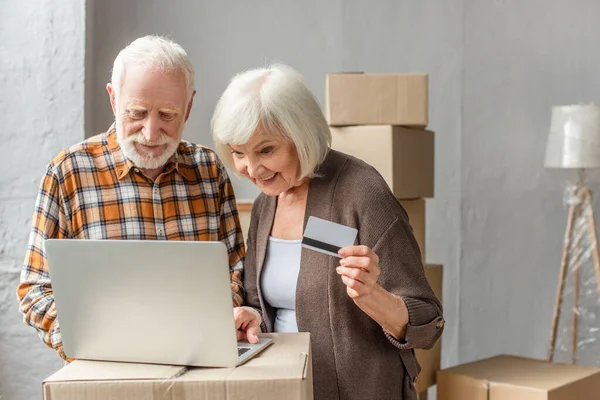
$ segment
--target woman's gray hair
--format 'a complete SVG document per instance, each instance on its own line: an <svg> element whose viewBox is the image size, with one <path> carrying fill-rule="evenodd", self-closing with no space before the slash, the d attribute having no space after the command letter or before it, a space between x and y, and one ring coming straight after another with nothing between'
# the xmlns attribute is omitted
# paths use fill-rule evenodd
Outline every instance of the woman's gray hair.
<svg viewBox="0 0 600 400"><path fill-rule="evenodd" d="M111 83L117 97L128 65L139 65L156 68L162 71L178 71L183 73L190 97L194 90L194 86L195 72L186 52L180 45L169 39L158 35L148 35L137 39L121 50L114 61L112 72Z"/></svg>
<svg viewBox="0 0 600 400"><path fill-rule="evenodd" d="M289 66L276 64L269 67L250 70L238 74L233 78L217 103L211 122L211 129L216 152L226 166L234 168L233 157L228 144L241 145L247 143L259 125L263 126L269 131L278 132L295 144L300 164L300 179L314 177L315 171L325 158L331 144L331 133L319 103L306 85L302 76Z"/></svg>

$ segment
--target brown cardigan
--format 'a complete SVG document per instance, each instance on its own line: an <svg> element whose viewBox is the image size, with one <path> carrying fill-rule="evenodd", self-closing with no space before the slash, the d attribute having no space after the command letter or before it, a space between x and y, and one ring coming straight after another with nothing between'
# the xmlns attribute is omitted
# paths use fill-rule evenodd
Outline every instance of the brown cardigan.
<svg viewBox="0 0 600 400"><path fill-rule="evenodd" d="M403 298L409 312L409 320L405 340L401 342L384 333L383 329L359 308L347 294L345 286L336 271L340 259L303 248L296 294L296 316L299 331L310 332L313 355L314 394L316 400L351 399L395 399L416 400L415 380L420 370L412 348L431 348L442 334L444 323L441 304L435 296L426 279L418 245L410 227L407 214L377 171L357 158L332 150L318 170L319 178L310 179L304 226L310 215L358 228L357 242L371 247L380 259L381 274L378 283L387 290ZM254 204L249 229L244 276L246 304L261 310L264 320L263 329L269 332L273 330L274 311L262 297L260 279L278 199L261 194Z"/></svg>

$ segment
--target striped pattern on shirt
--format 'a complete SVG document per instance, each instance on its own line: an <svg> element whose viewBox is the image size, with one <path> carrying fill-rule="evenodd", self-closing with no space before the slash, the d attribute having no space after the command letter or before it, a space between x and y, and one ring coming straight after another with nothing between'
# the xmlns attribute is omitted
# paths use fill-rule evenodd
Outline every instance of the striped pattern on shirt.
<svg viewBox="0 0 600 400"><path fill-rule="evenodd" d="M53 348L65 359L45 255L44 242L48 238L82 239L223 241L228 249L233 306L241 305L243 301L242 273L245 251L233 189L226 170L212 150L182 140L176 153L167 164L162 174L152 181L125 156L119 146L113 125L107 132L84 141L62 152L49 164L41 182L34 212L28 247L17 292L25 323L35 328L45 343Z"/></svg>

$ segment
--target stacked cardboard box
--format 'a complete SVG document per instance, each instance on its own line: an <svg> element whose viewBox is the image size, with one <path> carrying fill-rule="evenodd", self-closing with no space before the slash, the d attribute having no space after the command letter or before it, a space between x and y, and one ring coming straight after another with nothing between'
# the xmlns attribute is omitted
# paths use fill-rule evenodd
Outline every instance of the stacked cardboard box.
<svg viewBox="0 0 600 400"><path fill-rule="evenodd" d="M384 74L340 73L328 75L326 81L326 117L331 128L333 148L361 159L375 168L382 176L396 197L401 201L407 212L425 261L425 199L434 197L434 132L427 129L428 121L428 76L424 74Z"/></svg>
<svg viewBox="0 0 600 400"><path fill-rule="evenodd" d="M421 251L422 260L426 262L425 229L425 199L434 197L434 132L428 129L428 74L392 74L336 73L326 76L326 115L332 134L332 148L359 158L374 167L381 175L407 212L412 229ZM440 367L441 339L432 350L417 350L416 355L422 369L415 386L421 397L425 398L427 389L435 384L437 371ZM425 270L428 279L438 298L442 300L442 265L426 265Z"/></svg>

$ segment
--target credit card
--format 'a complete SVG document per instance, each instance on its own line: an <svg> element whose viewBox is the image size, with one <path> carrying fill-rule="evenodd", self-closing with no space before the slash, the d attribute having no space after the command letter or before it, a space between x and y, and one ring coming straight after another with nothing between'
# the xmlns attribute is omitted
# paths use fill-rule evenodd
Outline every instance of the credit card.
<svg viewBox="0 0 600 400"><path fill-rule="evenodd" d="M302 247L340 258L341 258L337 253L343 247L354 245L357 235L357 229L312 216L310 216L302 239Z"/></svg>

